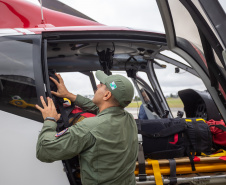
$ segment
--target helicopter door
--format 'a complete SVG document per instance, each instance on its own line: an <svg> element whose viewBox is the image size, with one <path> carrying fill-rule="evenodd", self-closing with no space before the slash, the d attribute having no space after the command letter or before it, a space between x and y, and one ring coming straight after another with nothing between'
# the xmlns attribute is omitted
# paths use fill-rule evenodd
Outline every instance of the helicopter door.
<svg viewBox="0 0 226 185"><path fill-rule="evenodd" d="M226 24L225 19L226 17L225 12L222 8L226 6L226 3L222 1L221 2L213 0L207 1L199 0L193 1L187 1L181 0L181 2L187 10L192 18L197 27L200 37L210 76L213 87L214 86L222 92L224 99L226 99L226 94L225 96L226 88L226 47L226 34L225 36L226 28Z"/></svg>
<svg viewBox="0 0 226 185"><path fill-rule="evenodd" d="M38 121L42 121L41 113L35 108L35 104L40 103L39 97L45 94L42 78L42 74L40 58L41 58L40 41L41 39L39 35L25 35L21 36L0 37L0 54L1 58L0 63L0 110L34 120Z"/></svg>
<svg viewBox="0 0 226 185"><path fill-rule="evenodd" d="M226 106L226 62L225 64L226 56L226 39L225 32L226 34L225 9L226 5L225 1L219 0L220 1L212 0L181 0L177 1L173 0L157 0L158 6L163 20L167 38L168 48L181 56L186 57L185 51L194 57L194 55L199 55L200 59L196 61L198 66L194 62L192 66L200 76L204 71L207 76L208 80L202 77L202 80L212 83L207 88L214 100L223 116L225 115ZM184 41L188 43L186 45Z"/></svg>

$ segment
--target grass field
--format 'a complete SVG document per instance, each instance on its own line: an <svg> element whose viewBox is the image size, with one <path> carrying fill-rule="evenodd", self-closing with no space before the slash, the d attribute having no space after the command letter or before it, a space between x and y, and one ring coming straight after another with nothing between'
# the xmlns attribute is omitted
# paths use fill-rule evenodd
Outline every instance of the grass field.
<svg viewBox="0 0 226 185"><path fill-rule="evenodd" d="M180 98L167 98L167 101L169 105L169 107L174 108L180 108L184 107L184 106Z"/></svg>
<svg viewBox="0 0 226 185"><path fill-rule="evenodd" d="M183 104L180 98L167 98L167 102L168 102L170 108L182 108L183 106ZM135 108L140 106L141 105L141 101L136 102L134 101L127 106L129 108Z"/></svg>
<svg viewBox="0 0 226 185"><path fill-rule="evenodd" d="M137 101L134 101L130 103L127 107L129 108L133 108L140 107L141 103L142 105L141 101L135 102Z"/></svg>

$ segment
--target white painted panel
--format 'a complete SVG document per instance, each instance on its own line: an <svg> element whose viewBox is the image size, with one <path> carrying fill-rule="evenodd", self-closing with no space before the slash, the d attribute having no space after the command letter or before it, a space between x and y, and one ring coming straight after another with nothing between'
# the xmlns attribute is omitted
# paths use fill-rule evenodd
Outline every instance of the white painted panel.
<svg viewBox="0 0 226 185"><path fill-rule="evenodd" d="M37 122L11 114L0 111L0 119L1 117L0 126L1 124L0 131L0 185L11 185L15 184L24 185L69 185L69 182L67 178L66 174L63 170L63 166L61 160L53 163L43 163L36 159L36 144L39 133L42 127L42 123Z"/></svg>

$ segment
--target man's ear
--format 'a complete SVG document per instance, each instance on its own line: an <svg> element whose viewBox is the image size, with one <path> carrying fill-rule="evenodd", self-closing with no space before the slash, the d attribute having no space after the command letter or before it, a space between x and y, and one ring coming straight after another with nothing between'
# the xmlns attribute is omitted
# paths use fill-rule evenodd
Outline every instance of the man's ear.
<svg viewBox="0 0 226 185"><path fill-rule="evenodd" d="M110 99L112 95L113 94L109 91L106 91L104 95L103 100L105 100L105 101Z"/></svg>

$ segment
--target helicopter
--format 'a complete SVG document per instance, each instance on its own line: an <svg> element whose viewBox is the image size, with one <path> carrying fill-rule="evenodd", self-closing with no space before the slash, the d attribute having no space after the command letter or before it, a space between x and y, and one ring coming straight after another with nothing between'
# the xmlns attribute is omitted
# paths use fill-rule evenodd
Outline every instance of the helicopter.
<svg viewBox="0 0 226 185"><path fill-rule="evenodd" d="M64 13L56 11L62 5L54 1L43 1L43 8L27 1L1 0L0 5L1 12L5 15L0 18L0 107L2 118L7 117L8 122L2 122L3 128L0 133L2 138L1 164L2 164L0 179L2 184L64 184L79 185L79 175L74 173L75 169L66 161L58 161L52 164L44 164L37 160L35 154L36 141L43 122L41 114L33 105L37 104L41 106L40 97L52 97L50 88L49 71L60 73L64 76L71 75L68 80L69 84L76 79L84 78L86 82L78 82L81 86L85 86L95 92L97 84L94 75L95 71L102 70L107 74L122 74L130 78L142 103L148 119L156 119L182 117L200 117L206 120L226 120L226 23L226 17L223 2L214 0L156 0L165 29L165 33L152 32L133 29L125 27L113 27L104 25L81 13L65 6ZM225 174L215 174L211 176L207 174L195 179L191 177L183 177L184 179L178 179L178 184L189 183L198 184L200 181L205 184L225 184L226 180ZM165 94L164 83L171 83L183 103L183 109L174 110L170 107ZM156 184L151 177L144 181L137 180L137 184ZM191 89L192 81L203 85L198 85L197 89ZM181 74L185 74L189 81L185 80ZM183 89L178 89L178 84L182 85ZM149 98L145 99L143 91ZM47 9L53 7L55 6L55 10ZM170 183L165 179L164 184Z"/></svg>

